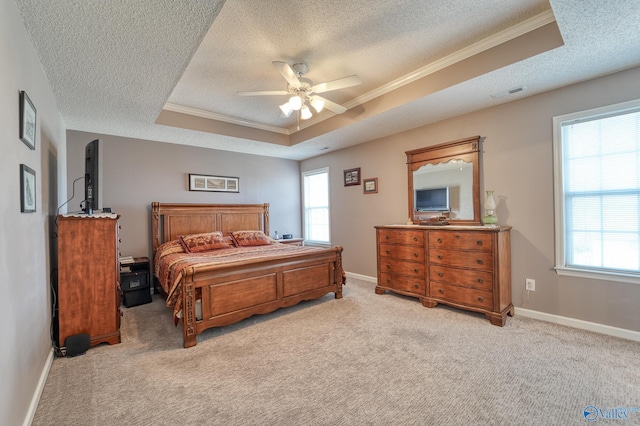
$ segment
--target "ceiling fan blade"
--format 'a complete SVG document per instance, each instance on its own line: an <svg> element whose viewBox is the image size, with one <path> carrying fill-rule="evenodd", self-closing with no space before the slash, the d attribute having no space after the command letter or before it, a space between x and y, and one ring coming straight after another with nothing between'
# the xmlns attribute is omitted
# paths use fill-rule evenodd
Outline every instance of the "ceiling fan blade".
<svg viewBox="0 0 640 426"><path fill-rule="evenodd" d="M286 80L291 87L297 88L301 88L301 83L293 70L290 65L284 62L276 61L271 62L282 75Z"/></svg>
<svg viewBox="0 0 640 426"><path fill-rule="evenodd" d="M324 101L324 108L325 108L337 114L342 114L348 109L344 107L325 98L319 96L315 96L315 98L319 99L323 101Z"/></svg>
<svg viewBox="0 0 640 426"><path fill-rule="evenodd" d="M310 89L314 93L321 93L358 85L362 83L361 79L356 75L350 76L327 82L315 85Z"/></svg>
<svg viewBox="0 0 640 426"><path fill-rule="evenodd" d="M287 95L291 94L287 91L281 90L277 91L239 91L235 93L240 96L258 96L277 95Z"/></svg>

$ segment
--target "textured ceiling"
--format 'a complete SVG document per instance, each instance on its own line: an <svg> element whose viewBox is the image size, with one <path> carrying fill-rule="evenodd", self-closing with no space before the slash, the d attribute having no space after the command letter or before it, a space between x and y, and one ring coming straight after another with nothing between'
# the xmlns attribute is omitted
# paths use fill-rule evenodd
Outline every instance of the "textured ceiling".
<svg viewBox="0 0 640 426"><path fill-rule="evenodd" d="M502 103L616 71L640 65L639 0L485 0L391 0L377 3L369 0L276 0L189 0L122 0L73 2L66 0L15 0L37 50L68 129L146 139L285 158L302 159L388 135L489 106ZM286 90L286 82L270 62L308 63L307 77L317 83L356 74L364 81L360 86L324 93L326 98L350 108L342 117L324 113L307 122L280 118L278 107L287 97L239 97L237 91ZM550 22L559 29L562 43L543 46L545 39L534 31ZM455 66L475 59L474 72L457 77ZM528 88L515 96L495 98L490 95L523 85ZM523 53L508 59L502 48L510 43ZM435 76L448 83L427 87Z"/></svg>

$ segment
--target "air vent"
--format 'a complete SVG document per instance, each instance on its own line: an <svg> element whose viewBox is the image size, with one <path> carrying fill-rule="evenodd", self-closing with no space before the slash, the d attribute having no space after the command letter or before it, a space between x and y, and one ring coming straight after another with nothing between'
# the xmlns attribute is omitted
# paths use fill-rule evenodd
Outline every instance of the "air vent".
<svg viewBox="0 0 640 426"><path fill-rule="evenodd" d="M502 92L496 93L491 95L492 98L496 99L501 98L515 94L522 92L527 89L525 85L517 87Z"/></svg>

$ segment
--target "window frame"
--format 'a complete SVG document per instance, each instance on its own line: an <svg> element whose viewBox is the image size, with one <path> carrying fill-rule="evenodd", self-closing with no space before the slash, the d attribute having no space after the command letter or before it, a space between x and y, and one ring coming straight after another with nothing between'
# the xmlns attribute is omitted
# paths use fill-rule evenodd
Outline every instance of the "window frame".
<svg viewBox="0 0 640 426"><path fill-rule="evenodd" d="M305 241L305 245L325 247L331 247L331 216L330 199L331 201L330 192L330 172L329 167L315 169L301 172L302 188L302 204L301 202L302 212L303 236ZM327 206L328 214L327 218L328 224L328 241L321 241L308 239L307 224L307 217L306 194L307 189L305 181L307 176L317 175L320 174L326 174L327 178Z"/></svg>
<svg viewBox="0 0 640 426"><path fill-rule="evenodd" d="M566 208L564 204L565 197L564 188L564 182L562 129L564 125L607 118L613 116L631 113L640 112L640 99L611 105L553 117L553 155L554 191L555 249L555 265L554 269L558 275L640 284L640 273L627 273L617 270L599 269L595 267L579 267L567 265L567 260L565 234L566 229L565 218Z"/></svg>

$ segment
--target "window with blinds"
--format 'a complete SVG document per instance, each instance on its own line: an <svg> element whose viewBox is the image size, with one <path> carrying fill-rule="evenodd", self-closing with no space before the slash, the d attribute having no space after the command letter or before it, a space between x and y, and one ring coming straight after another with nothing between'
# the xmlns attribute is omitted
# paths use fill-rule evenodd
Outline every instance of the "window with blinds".
<svg viewBox="0 0 640 426"><path fill-rule="evenodd" d="M640 100L554 118L555 191L556 213L556 270L561 274L592 276L606 274L611 279L640 283Z"/></svg>
<svg viewBox="0 0 640 426"><path fill-rule="evenodd" d="M304 204L303 209L304 231L305 244L311 245L316 244L330 244L329 203L329 172L328 168L302 172L303 186L303 196Z"/></svg>

